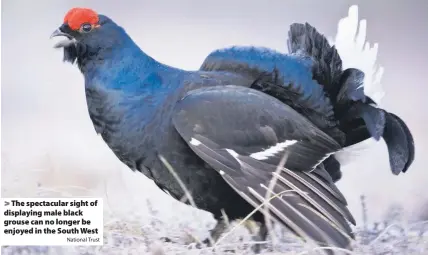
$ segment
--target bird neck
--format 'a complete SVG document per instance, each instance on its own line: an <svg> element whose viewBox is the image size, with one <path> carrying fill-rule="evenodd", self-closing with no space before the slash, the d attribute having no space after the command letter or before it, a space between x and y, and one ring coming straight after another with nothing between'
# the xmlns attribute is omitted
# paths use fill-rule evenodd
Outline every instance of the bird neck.
<svg viewBox="0 0 428 255"><path fill-rule="evenodd" d="M103 47L92 47L89 45L84 46L86 49L79 55L77 63L80 70L85 76L94 73L102 71L109 71L123 69L132 69L136 71L149 71L156 67L160 66L162 65L146 54L131 40L130 40L117 46ZM138 66L138 70L134 69Z"/></svg>
<svg viewBox="0 0 428 255"><path fill-rule="evenodd" d="M79 67L87 83L95 82L107 89L120 90L125 93L128 92L136 92L140 94L147 90L151 91L154 86L159 86L157 81L160 76L165 73L171 73L174 68L165 65L157 61L148 55L137 46L131 38L128 37L119 43L108 47L92 49L89 45L85 55L81 56L78 62Z"/></svg>
<svg viewBox="0 0 428 255"><path fill-rule="evenodd" d="M102 134L103 138L108 144L115 143L117 137L115 133L124 130L131 135L122 138L131 142L132 133L136 130L145 130L147 123L153 122L157 113L158 107L163 101L167 95L168 90L163 84L162 75L166 67L151 58L143 52L127 48L104 59L102 64L95 65L82 72L85 78L85 88L89 114L97 133ZM138 119L134 119L136 114L138 114Z"/></svg>
<svg viewBox="0 0 428 255"><path fill-rule="evenodd" d="M103 108L104 115L117 115L117 112L130 112L137 108L145 112L140 117L149 121L153 116L155 112L155 108L168 96L169 89L171 85L166 77L176 74L178 70L160 63L146 54L130 39L119 46L98 50L97 54L92 54L90 60L87 58L87 64L81 70L85 79L85 86L87 93L87 98L90 102L90 111L95 115L99 109Z"/></svg>

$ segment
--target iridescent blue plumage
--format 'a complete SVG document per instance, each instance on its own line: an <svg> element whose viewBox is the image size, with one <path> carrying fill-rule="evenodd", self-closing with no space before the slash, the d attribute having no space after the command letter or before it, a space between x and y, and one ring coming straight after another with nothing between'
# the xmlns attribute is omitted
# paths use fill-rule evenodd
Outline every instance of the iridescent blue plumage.
<svg viewBox="0 0 428 255"><path fill-rule="evenodd" d="M302 107L312 109L328 118L333 117L333 108L328 97L326 97L323 87L312 78L312 61L295 55L286 55L270 49L259 47L236 47L218 50L213 52L207 57L202 65L201 70L208 71L226 71L240 73L256 79L263 74L278 74L277 83L283 86L292 93L298 94L296 104L301 104Z"/></svg>

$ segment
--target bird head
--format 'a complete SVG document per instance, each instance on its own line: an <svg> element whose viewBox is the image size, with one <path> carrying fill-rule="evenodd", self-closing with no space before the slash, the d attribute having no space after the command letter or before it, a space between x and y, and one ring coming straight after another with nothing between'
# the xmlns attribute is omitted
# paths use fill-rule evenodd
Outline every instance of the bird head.
<svg viewBox="0 0 428 255"><path fill-rule="evenodd" d="M55 44L54 48L64 48L64 61L73 63L77 60L79 66L84 58L93 58L98 54L106 50L110 50L115 47L120 46L127 40L127 37L125 31L114 23L111 19L106 16L98 14L93 9L83 8L73 8L68 11L64 17L62 25L52 33L51 38L61 36L66 38Z"/></svg>

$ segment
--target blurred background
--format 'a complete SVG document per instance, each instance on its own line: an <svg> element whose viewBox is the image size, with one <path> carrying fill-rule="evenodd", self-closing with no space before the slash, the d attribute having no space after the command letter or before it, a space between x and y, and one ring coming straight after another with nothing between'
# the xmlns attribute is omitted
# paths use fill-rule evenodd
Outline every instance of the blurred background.
<svg viewBox="0 0 428 255"><path fill-rule="evenodd" d="M62 51L53 49L54 40L49 40L50 34L61 24L65 13L72 7L89 7L109 16L126 29L146 53L164 63L185 69L197 69L208 54L214 49L234 45L258 45L285 51L288 27L292 22L309 22L321 32L331 37L336 36L338 20L347 15L349 7L354 4L359 5L359 19L367 19L367 40L371 43L379 43L377 63L385 68L382 83L385 93L381 106L403 118L413 133L416 146L416 160L407 173L395 177L390 173L387 151L383 141L376 144L355 162L343 168L344 176L338 185L348 199L351 210L360 220L361 216L360 195L365 194L369 213L373 221L383 217L391 205L402 205L409 219L417 219L421 215L424 203L428 202L428 172L427 168L428 116L425 106L428 89L423 79L428 63L428 52L427 47L428 1L418 0L411 1L397 0L388 3L384 1L314 0L287 1L283 0L259 1L238 0L196 1L187 0L175 1L164 0L148 1L69 0L65 1L48 0L38 1L14 0L2 0L2 57L1 97L2 105L2 197L34 196L49 192L49 196L62 195L100 195L108 199L106 204L116 211L133 210L136 214L147 209L146 199L150 198L154 207L165 217L181 208L184 212L190 209L170 198L144 177L127 169L95 133L88 115L85 102L83 78L76 67L62 62Z"/></svg>

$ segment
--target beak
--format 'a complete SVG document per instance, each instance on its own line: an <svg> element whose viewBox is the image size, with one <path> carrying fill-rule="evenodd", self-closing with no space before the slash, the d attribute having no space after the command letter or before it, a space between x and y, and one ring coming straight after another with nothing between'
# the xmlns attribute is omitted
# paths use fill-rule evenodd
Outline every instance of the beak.
<svg viewBox="0 0 428 255"><path fill-rule="evenodd" d="M67 38L65 39L60 41L54 45L54 48L61 48L68 47L76 43L76 40L69 34L62 31L61 30L62 27L60 27L51 34L50 39L51 39L54 37L63 36Z"/></svg>
<svg viewBox="0 0 428 255"><path fill-rule="evenodd" d="M64 36L68 38L70 38L70 35L67 34L63 32L59 29L56 30L51 34L50 39L52 39L54 37L60 36Z"/></svg>

